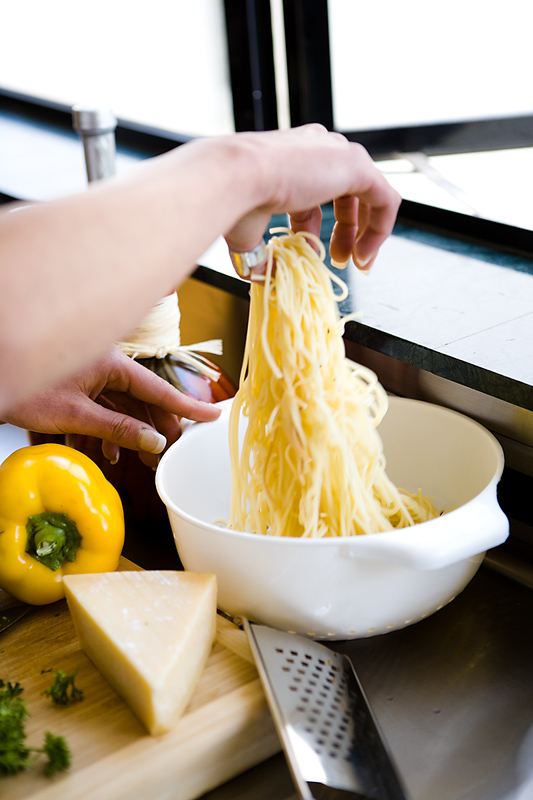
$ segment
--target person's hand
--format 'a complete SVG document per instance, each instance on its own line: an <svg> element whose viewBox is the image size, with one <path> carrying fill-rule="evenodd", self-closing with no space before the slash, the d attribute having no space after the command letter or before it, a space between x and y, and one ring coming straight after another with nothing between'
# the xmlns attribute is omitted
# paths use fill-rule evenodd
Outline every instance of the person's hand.
<svg viewBox="0 0 533 800"><path fill-rule="evenodd" d="M113 463L117 462L121 447L139 451L142 462L150 466L157 465L157 456L181 434L179 416L198 421L208 421L217 418L220 412L216 406L190 398L144 367L122 353L115 345L108 355L73 378L22 403L3 416L3 421L25 429L48 434L76 433L101 438L104 455Z"/></svg>
<svg viewBox="0 0 533 800"><path fill-rule="evenodd" d="M336 221L330 243L330 256L335 265L345 265L351 256L361 271L370 269L382 244L392 231L401 200L400 196L390 185L361 145L348 141L342 134L328 132L322 125L313 124L286 131L278 131L261 134L243 134L246 139L245 144L260 161L259 174L263 175L265 199L262 204L243 217L225 237L230 250L237 253L252 251L261 240L272 214L289 214L291 228L294 232L305 231L320 236L321 218L321 205L333 201Z"/></svg>

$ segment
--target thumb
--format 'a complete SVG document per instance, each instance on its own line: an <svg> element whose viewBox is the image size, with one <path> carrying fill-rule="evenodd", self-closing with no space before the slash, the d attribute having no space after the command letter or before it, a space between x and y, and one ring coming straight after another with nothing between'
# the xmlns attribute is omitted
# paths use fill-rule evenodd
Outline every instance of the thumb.
<svg viewBox="0 0 533 800"><path fill-rule="evenodd" d="M263 240L263 236L271 218L271 214L260 210L256 210L248 214L239 221L225 236L226 241L230 250L237 252L247 252L253 250Z"/></svg>

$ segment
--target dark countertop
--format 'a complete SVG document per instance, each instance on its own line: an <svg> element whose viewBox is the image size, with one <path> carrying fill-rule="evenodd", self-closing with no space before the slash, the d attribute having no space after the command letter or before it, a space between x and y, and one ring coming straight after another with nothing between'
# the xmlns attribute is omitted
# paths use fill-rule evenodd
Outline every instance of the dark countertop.
<svg viewBox="0 0 533 800"><path fill-rule="evenodd" d="M531 800L533 793L533 653L531 646L533 594L529 589L483 566L466 589L446 607L427 619L410 627L381 636L329 645L350 656L399 768L411 800ZM204 800L247 800L274 797L278 800L297 800L284 757L280 755L206 795Z"/></svg>
<svg viewBox="0 0 533 800"><path fill-rule="evenodd" d="M526 259L494 252L463 243L456 245L440 236L428 236L398 225L396 234L384 244L372 274L367 277L358 273L351 276L351 307L344 310L360 312L360 320L347 326L346 338L453 381L533 411L533 262Z"/></svg>

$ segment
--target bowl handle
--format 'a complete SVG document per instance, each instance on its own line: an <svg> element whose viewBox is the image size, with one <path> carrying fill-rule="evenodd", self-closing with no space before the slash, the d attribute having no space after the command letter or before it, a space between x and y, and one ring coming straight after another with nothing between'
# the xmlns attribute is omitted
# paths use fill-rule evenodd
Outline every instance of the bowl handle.
<svg viewBox="0 0 533 800"><path fill-rule="evenodd" d="M504 542L509 535L509 521L499 506L493 491L492 496L479 496L460 508L443 515L427 524L417 525L395 531L354 537L345 541L346 555L350 557L392 563L420 570L430 570L439 569L479 554Z"/></svg>

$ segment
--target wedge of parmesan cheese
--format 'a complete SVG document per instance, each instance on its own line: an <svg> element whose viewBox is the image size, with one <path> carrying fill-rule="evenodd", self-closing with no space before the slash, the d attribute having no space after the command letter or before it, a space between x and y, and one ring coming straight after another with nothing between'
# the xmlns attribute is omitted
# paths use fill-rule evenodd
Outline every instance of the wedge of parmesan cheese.
<svg viewBox="0 0 533 800"><path fill-rule="evenodd" d="M126 571L101 574L81 574L64 576L63 581L67 600L81 648L97 668L129 706L151 734L158 735L171 730L186 709L210 653L215 638L216 620L216 579L214 575L174 571Z"/></svg>

